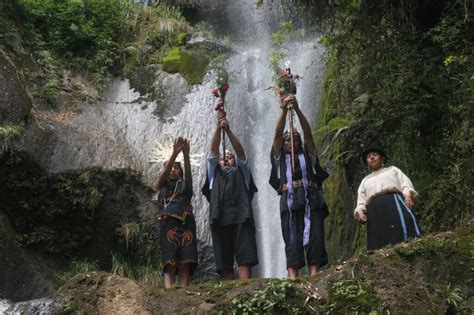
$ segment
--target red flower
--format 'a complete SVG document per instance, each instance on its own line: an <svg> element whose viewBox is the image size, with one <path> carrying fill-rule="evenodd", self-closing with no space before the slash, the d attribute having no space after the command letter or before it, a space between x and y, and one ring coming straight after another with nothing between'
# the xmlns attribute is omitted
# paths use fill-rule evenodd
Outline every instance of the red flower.
<svg viewBox="0 0 474 315"><path fill-rule="evenodd" d="M212 90L212 94L216 97L220 96L219 95L219 92L217 88Z"/></svg>
<svg viewBox="0 0 474 315"><path fill-rule="evenodd" d="M222 103L218 103L215 108L216 111L223 110L223 108L224 104Z"/></svg>
<svg viewBox="0 0 474 315"><path fill-rule="evenodd" d="M229 88L229 84L227 83L226 83L220 87L220 91L221 90L225 92L227 92Z"/></svg>
<svg viewBox="0 0 474 315"><path fill-rule="evenodd" d="M224 105L224 101L221 99L220 98L216 105L215 109L216 111L223 110Z"/></svg>
<svg viewBox="0 0 474 315"><path fill-rule="evenodd" d="M164 221L168 220L169 216L168 218L168 215L161 215L160 217L160 221Z"/></svg>

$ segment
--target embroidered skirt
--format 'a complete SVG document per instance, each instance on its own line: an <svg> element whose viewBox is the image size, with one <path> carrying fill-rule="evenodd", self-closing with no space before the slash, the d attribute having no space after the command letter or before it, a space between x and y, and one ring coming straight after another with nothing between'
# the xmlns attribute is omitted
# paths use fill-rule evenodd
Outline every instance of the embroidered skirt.
<svg viewBox="0 0 474 315"><path fill-rule="evenodd" d="M168 265L177 266L179 270L179 264L191 263L190 271L193 272L197 265L197 251L196 226L194 216L187 216L184 221L182 221L172 217L160 221L160 243L162 264L165 271Z"/></svg>
<svg viewBox="0 0 474 315"><path fill-rule="evenodd" d="M411 238L420 236L420 230L413 212L406 204L401 193L387 193L376 197L367 208L367 250L373 250L378 249L387 245L399 243Z"/></svg>

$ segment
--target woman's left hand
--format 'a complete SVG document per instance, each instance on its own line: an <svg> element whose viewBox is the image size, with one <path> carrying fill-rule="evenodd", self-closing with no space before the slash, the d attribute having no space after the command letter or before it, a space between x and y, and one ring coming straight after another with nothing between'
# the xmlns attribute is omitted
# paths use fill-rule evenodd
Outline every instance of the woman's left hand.
<svg viewBox="0 0 474 315"><path fill-rule="evenodd" d="M188 139L184 139L184 143L182 149L182 151L184 155L188 155L189 157L190 149L190 140Z"/></svg>
<svg viewBox="0 0 474 315"><path fill-rule="evenodd" d="M413 208L413 204L414 204L413 200L411 196L403 196L405 197L405 201L407 205L410 209Z"/></svg>
<svg viewBox="0 0 474 315"><path fill-rule="evenodd" d="M367 221L367 215L365 211L359 211L356 213L357 215L356 217L357 219L360 223L365 224Z"/></svg>

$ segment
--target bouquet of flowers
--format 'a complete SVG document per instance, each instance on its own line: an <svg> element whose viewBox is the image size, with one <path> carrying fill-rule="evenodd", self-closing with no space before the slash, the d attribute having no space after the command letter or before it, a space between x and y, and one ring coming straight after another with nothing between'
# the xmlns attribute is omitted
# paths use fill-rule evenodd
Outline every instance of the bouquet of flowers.
<svg viewBox="0 0 474 315"><path fill-rule="evenodd" d="M216 81L217 87L212 90L212 93L218 100L215 106L215 110L217 111L224 110L225 97L229 87L227 75L221 75Z"/></svg>
<svg viewBox="0 0 474 315"><path fill-rule="evenodd" d="M290 67L290 62L288 61L285 63L286 69L275 68L273 79L275 85L269 88L272 90L282 99L291 94L295 95L297 92L297 88L296 84L301 78L298 74L292 75Z"/></svg>

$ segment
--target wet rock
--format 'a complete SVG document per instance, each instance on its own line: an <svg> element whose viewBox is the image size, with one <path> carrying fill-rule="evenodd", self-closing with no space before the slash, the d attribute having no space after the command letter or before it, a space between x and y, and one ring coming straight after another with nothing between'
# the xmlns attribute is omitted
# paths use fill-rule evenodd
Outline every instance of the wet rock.
<svg viewBox="0 0 474 315"><path fill-rule="evenodd" d="M15 314L13 315L22 314L38 314L42 315L53 314L60 314L64 313L64 306L62 301L56 301L49 298L42 298L33 300L15 303L7 300L0 300L0 314Z"/></svg>
<svg viewBox="0 0 474 315"><path fill-rule="evenodd" d="M216 305L211 303L207 303L205 302L200 305L199 304L198 310L198 314L208 314L215 310L216 309Z"/></svg>
<svg viewBox="0 0 474 315"><path fill-rule="evenodd" d="M0 125L11 123L16 123L24 121L29 115L32 106L32 102L21 81L18 75L16 67L10 58L4 52L0 50Z"/></svg>
<svg viewBox="0 0 474 315"><path fill-rule="evenodd" d="M136 283L129 279L103 272L91 272L89 273L79 274L59 289L57 294L53 300L63 300L66 308L72 311L81 312L88 314L151 314L146 305L144 290Z"/></svg>
<svg viewBox="0 0 474 315"><path fill-rule="evenodd" d="M201 36L197 36L192 38L191 39L186 45L187 48L191 48L195 49L204 50L221 53L232 53L236 52L234 49L228 46L221 42L214 39L208 39Z"/></svg>
<svg viewBox="0 0 474 315"><path fill-rule="evenodd" d="M51 271L37 259L36 259L28 252L22 248L13 240L6 236L4 232L0 230L0 297L6 298L15 301L31 299L48 296L58 288L57 279Z"/></svg>

